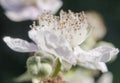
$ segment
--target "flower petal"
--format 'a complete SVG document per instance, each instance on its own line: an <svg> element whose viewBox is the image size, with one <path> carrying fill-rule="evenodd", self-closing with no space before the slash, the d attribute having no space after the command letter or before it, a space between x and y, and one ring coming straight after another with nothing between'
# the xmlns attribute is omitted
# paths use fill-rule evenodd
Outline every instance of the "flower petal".
<svg viewBox="0 0 120 83"><path fill-rule="evenodd" d="M38 17L40 13L38 9L34 7L30 6L32 7L27 7L21 10L17 11L9 11L9 10L5 12L6 16L13 21L19 22L20 21L27 20L31 19L29 20L34 20ZM31 14L32 14L32 15L31 16Z"/></svg>
<svg viewBox="0 0 120 83"><path fill-rule="evenodd" d="M37 2L36 2L39 9L43 11L46 10L47 11L51 11L54 15L62 5L62 1L60 0L45 0L47 1L43 0L37 0Z"/></svg>
<svg viewBox="0 0 120 83"><path fill-rule="evenodd" d="M76 63L76 59L74 55L73 57L73 52L71 47L67 41L66 39L61 36L59 36L53 32L47 32L45 35L46 45L47 47L54 50L54 54L53 52L54 55L63 59L69 63L73 64L74 66Z"/></svg>
<svg viewBox="0 0 120 83"><path fill-rule="evenodd" d="M99 62L97 63L96 64L96 69L97 69L103 72L104 74L104 72L108 72L108 69L105 63L103 62Z"/></svg>
<svg viewBox="0 0 120 83"><path fill-rule="evenodd" d="M44 36L43 31L40 31L33 29L29 31L28 34L30 39L31 39L36 43L39 48L40 49L44 50L45 46Z"/></svg>
<svg viewBox="0 0 120 83"><path fill-rule="evenodd" d="M104 62L108 62L110 59L111 61L111 59L113 56L118 54L119 52L120 51L116 48L109 46L101 46L99 47L98 47L90 51L90 52L92 55L97 54L99 54L99 58L100 60L98 61Z"/></svg>
<svg viewBox="0 0 120 83"><path fill-rule="evenodd" d="M103 72L107 72L108 70L106 64L103 62L82 62L77 64L79 65L86 68L94 70L99 70Z"/></svg>
<svg viewBox="0 0 120 83"><path fill-rule="evenodd" d="M78 62L100 62L100 60L99 60L101 57L99 53L95 52L87 52L83 50L79 47L75 47L77 48L74 48L74 53L77 58Z"/></svg>
<svg viewBox="0 0 120 83"><path fill-rule="evenodd" d="M76 47L74 53L78 58L77 57L78 63L78 65L83 66L83 67L95 70L97 69L102 71L103 72L107 72L107 68L105 63L100 61L101 57L100 53L94 52L90 53L92 52L87 52L83 51L80 47Z"/></svg>
<svg viewBox="0 0 120 83"><path fill-rule="evenodd" d="M28 32L29 37L36 43L39 49L40 50L41 50L45 52L47 52L51 54L54 54L53 48L52 50L51 47L48 46L48 48L46 44L45 37L46 31L42 30L35 30L38 28L34 29L33 29Z"/></svg>
<svg viewBox="0 0 120 83"><path fill-rule="evenodd" d="M77 58L78 62L85 62L89 61L93 62L94 61L94 57L92 56L87 52L83 50L78 46L74 48L74 53Z"/></svg>
<svg viewBox="0 0 120 83"><path fill-rule="evenodd" d="M24 0L19 0L21 1L17 0L0 0L0 4L4 9L12 11L16 11L21 9L26 5L24 4L29 1Z"/></svg>
<svg viewBox="0 0 120 83"><path fill-rule="evenodd" d="M38 50L37 46L35 44L27 42L27 41L17 38L15 38L15 39L8 36L7 36L3 38L4 42L13 50L19 52L33 52Z"/></svg>
<svg viewBox="0 0 120 83"><path fill-rule="evenodd" d="M51 31L46 31L45 37L46 43L47 46L53 48L54 49L58 47L60 45L58 36L53 33L49 32ZM62 41L61 40L61 42L62 42Z"/></svg>
<svg viewBox="0 0 120 83"><path fill-rule="evenodd" d="M76 47L74 52L75 54L78 58L77 57L78 61L83 62L89 61L92 62L106 62L110 60L112 56L118 54L119 50L118 52L118 49L112 47L106 46L102 46L98 47L92 50L87 52L83 50L79 47Z"/></svg>

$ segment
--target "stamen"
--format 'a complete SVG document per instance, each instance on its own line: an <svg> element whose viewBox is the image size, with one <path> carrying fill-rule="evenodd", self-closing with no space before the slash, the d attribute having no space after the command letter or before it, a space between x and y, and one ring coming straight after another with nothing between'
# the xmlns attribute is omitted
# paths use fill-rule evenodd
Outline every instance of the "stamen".
<svg viewBox="0 0 120 83"><path fill-rule="evenodd" d="M81 43L86 37L90 29L89 24L87 20L87 17L83 11L79 13L73 13L73 12L69 10L68 13L63 11L60 12L60 16L58 17L59 16L54 16L49 12L45 13L39 17L38 24L37 26L40 26L36 28L39 28L40 31L42 29L47 30L51 30L56 32L57 33L61 33L58 35L61 35L65 37L71 44L73 47L73 45L77 45ZM32 27L33 28L37 27L36 26L36 24L34 21Z"/></svg>

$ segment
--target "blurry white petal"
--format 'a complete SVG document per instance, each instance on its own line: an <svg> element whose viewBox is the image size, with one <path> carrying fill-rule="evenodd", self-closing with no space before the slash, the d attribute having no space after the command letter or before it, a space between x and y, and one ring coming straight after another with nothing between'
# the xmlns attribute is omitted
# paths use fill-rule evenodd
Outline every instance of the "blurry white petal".
<svg viewBox="0 0 120 83"><path fill-rule="evenodd" d="M44 10L48 11L46 12L51 11L53 14L56 13L58 10L62 5L62 1L60 0L0 0L0 5L5 9L5 13L7 16L7 17L13 21L17 21L30 20L34 20L38 18L42 13L43 15Z"/></svg>
<svg viewBox="0 0 120 83"><path fill-rule="evenodd" d="M13 50L19 52L33 52L38 50L37 46L35 44L27 42L27 41L17 38L15 38L15 39L7 36L3 38L4 42Z"/></svg>
<svg viewBox="0 0 120 83"><path fill-rule="evenodd" d="M105 73L98 79L97 83L113 83L112 80L113 82L113 77L112 73L108 72L109 73Z"/></svg>
<svg viewBox="0 0 120 83"><path fill-rule="evenodd" d="M14 21L19 21L17 22L24 20L35 20L39 15L39 10L37 8L30 6L32 7L27 7L23 9L20 11L6 11L5 13L8 18Z"/></svg>
<svg viewBox="0 0 120 83"><path fill-rule="evenodd" d="M37 0L37 2L36 2L38 6L38 8L42 10L42 13L45 9L45 11L49 11L53 13L54 15L62 5L62 1L60 0Z"/></svg>
<svg viewBox="0 0 120 83"><path fill-rule="evenodd" d="M100 57L99 58L101 62L106 62L110 60L113 56L118 54L119 50L116 48L109 46L101 46L99 47L98 47L90 51L91 54L96 55L94 54L99 54Z"/></svg>
<svg viewBox="0 0 120 83"><path fill-rule="evenodd" d="M0 0L0 4L3 8L7 10L12 10L10 11L20 9L24 7L26 0Z"/></svg>
<svg viewBox="0 0 120 83"><path fill-rule="evenodd" d="M79 65L86 68L94 70L99 70L103 72L107 72L108 70L106 64L102 62L82 62L77 64Z"/></svg>

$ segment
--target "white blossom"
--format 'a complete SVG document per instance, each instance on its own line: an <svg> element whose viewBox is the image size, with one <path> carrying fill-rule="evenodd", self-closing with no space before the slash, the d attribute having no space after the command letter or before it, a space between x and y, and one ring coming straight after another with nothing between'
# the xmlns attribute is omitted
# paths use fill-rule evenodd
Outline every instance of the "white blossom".
<svg viewBox="0 0 120 83"><path fill-rule="evenodd" d="M54 14L55 14L62 5L62 1L60 0L0 0L0 4L3 8L4 10L5 8L5 15L10 19L13 21L18 21L29 20L33 20L37 19L39 15L40 15L45 11L49 11Z"/></svg>
<svg viewBox="0 0 120 83"><path fill-rule="evenodd" d="M31 43L28 43L27 41L16 38L18 39L16 39L9 37L4 37L3 39L11 49L12 49L19 52L31 52L35 51L36 52L40 50L51 54L58 58L59 58L73 65L75 65L77 64L84 67L92 69L97 69L103 71L101 72L106 72L107 70L107 66L106 68L105 62L108 62L111 58L111 56L115 55L119 52L118 49L112 47L106 46L102 46L89 51L88 52L81 49L79 46L87 37L89 33L91 30L91 28L88 22L87 21L86 14L85 16L84 12L80 13L74 13L70 11L68 13L61 11L60 13L60 17L54 16L49 13L46 13L40 16L38 25L35 25L35 23L31 26L31 30L28 33L29 37L33 40L35 44Z"/></svg>

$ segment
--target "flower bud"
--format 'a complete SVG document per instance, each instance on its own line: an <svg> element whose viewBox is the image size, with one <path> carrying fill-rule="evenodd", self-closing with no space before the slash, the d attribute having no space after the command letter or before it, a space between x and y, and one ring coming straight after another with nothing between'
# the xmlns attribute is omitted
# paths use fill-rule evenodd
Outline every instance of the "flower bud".
<svg viewBox="0 0 120 83"><path fill-rule="evenodd" d="M52 71L52 66L48 63L41 63L40 60L41 62L41 57L37 56L33 56L29 58L28 58L27 62L27 66L28 74L29 72L31 76L38 78L42 78L46 77L50 75Z"/></svg>

